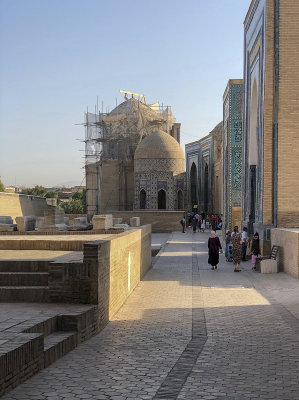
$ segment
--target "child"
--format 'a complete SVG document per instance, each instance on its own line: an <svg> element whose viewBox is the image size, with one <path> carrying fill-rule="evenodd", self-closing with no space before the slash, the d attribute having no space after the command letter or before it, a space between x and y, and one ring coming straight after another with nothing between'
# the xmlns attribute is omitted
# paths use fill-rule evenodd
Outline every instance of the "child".
<svg viewBox="0 0 299 400"><path fill-rule="evenodd" d="M256 270L256 268L258 256L260 254L259 235L257 232L254 235L252 240L250 244L251 258L252 270Z"/></svg>

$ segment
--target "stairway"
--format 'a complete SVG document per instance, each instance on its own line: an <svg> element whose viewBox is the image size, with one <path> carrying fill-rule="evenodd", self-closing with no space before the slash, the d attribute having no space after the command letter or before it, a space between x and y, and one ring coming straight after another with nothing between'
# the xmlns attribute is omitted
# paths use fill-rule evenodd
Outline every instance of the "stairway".
<svg viewBox="0 0 299 400"><path fill-rule="evenodd" d="M48 287L48 261L26 260L0 260L0 302L49 302Z"/></svg>
<svg viewBox="0 0 299 400"><path fill-rule="evenodd" d="M87 306L86 310L55 314L52 316L43 315L25 320L19 324L10 327L0 332L0 342L1 346L0 365L6 365L5 369L0 370L0 397L42 369L47 367L83 342L97 332L97 315L95 306Z"/></svg>

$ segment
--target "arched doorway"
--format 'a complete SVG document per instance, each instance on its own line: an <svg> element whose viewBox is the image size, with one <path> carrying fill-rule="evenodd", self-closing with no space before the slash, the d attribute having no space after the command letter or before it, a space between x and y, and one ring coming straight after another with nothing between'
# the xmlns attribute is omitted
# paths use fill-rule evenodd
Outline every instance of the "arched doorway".
<svg viewBox="0 0 299 400"><path fill-rule="evenodd" d="M193 206L198 204L197 195L197 168L194 162L192 164L190 172L190 180L191 198L191 205L193 209Z"/></svg>
<svg viewBox="0 0 299 400"><path fill-rule="evenodd" d="M205 166L204 175L204 208L205 212L208 212L209 194L208 192L209 188L209 172L208 165L206 162Z"/></svg>
<svg viewBox="0 0 299 400"><path fill-rule="evenodd" d="M140 192L140 209L145 209L146 207L146 192L143 188Z"/></svg>
<svg viewBox="0 0 299 400"><path fill-rule="evenodd" d="M165 190L161 189L158 192L158 209L166 209L166 194Z"/></svg>
<svg viewBox="0 0 299 400"><path fill-rule="evenodd" d="M181 210L183 209L183 195L182 190L179 190L177 194L177 199L178 209Z"/></svg>

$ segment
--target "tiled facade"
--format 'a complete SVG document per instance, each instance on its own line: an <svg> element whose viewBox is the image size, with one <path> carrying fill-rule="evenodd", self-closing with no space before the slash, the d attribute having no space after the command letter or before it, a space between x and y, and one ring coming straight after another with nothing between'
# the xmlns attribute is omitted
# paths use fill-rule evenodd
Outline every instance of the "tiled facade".
<svg viewBox="0 0 299 400"><path fill-rule="evenodd" d="M220 214L222 213L222 204L221 200L222 196L222 177L220 169L217 163L222 164L222 121L213 130L209 135L195 142L187 144L185 148L186 156L187 189L188 197L188 208L192 209L194 205L198 205L198 212L216 212Z"/></svg>
<svg viewBox="0 0 299 400"><path fill-rule="evenodd" d="M242 216L244 223L248 224L250 231L259 231L265 246L270 246L270 227L299 227L299 207L298 203L299 187L294 177L299 167L298 157L299 139L299 103L298 99L299 85L298 65L299 59L299 30L298 26L299 10L299 3L276 0L253 0L246 17L244 24L244 110L243 135L244 139L243 191Z"/></svg>
<svg viewBox="0 0 299 400"><path fill-rule="evenodd" d="M156 210L160 209L171 210L184 210L186 203L186 184L185 163L183 151L177 141L169 135L162 131L156 131L143 140L137 148L135 153L134 162L135 191L134 202L134 210ZM163 204L159 200L159 194L164 197Z"/></svg>
<svg viewBox="0 0 299 400"><path fill-rule="evenodd" d="M223 98L223 185L223 217L225 229L232 229L234 225L240 225L241 219L242 187L241 189L242 179L242 122L243 100L243 80L229 80Z"/></svg>

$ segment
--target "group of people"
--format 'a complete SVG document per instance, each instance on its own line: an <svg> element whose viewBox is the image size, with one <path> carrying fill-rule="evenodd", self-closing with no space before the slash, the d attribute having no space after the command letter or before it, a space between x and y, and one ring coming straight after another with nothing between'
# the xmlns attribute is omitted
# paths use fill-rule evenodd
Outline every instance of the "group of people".
<svg viewBox="0 0 299 400"><path fill-rule="evenodd" d="M249 241L247 229L245 226L241 234L239 231L238 226L235 226L232 233L230 230L226 230L225 245L225 254L227 261L229 258L230 249L231 251L232 259L234 267L234 272L241 272L239 268L241 261L246 261L246 256L248 244L249 246L251 257L252 269L256 271L256 267L260 253L259 235L256 231L251 241ZM208 262L211 266L212 270L217 269L219 261L219 252L223 252L219 238L216 234L217 228L221 230L222 224L221 217L214 214L208 214L207 216L203 213L199 214L196 212L187 212L186 219L184 214L180 222L182 226L182 231L184 234L187 223L190 230L192 226L194 234L196 232L205 232L207 221L209 218L209 223L212 228L208 242L209 255Z"/></svg>
<svg viewBox="0 0 299 400"><path fill-rule="evenodd" d="M205 213L200 213L200 214L196 211L191 211L193 212L188 211L185 219L185 215L184 214L182 219L181 219L182 231L185 234L186 224L190 230L193 229L193 232L205 232L206 228L210 226L211 226L213 230L221 229L222 225L222 221L220 216L219 215L210 213L206 215Z"/></svg>
<svg viewBox="0 0 299 400"><path fill-rule="evenodd" d="M226 236L225 240L226 246L225 254L227 259L228 259L229 246L231 245L232 249L232 257L234 268L234 272L240 272L239 266L242 261L246 261L246 255L248 243L248 239L247 228L244 228L242 234L239 233L238 226L235 226L233 232L226 231ZM219 237L216 236L216 232L212 230L208 242L209 255L208 262L211 266L212 270L217 269L219 261L219 252L223 253L222 252L222 247L220 242ZM251 257L252 269L255 270L260 253L259 234L256 232L253 237L249 244L249 246Z"/></svg>

